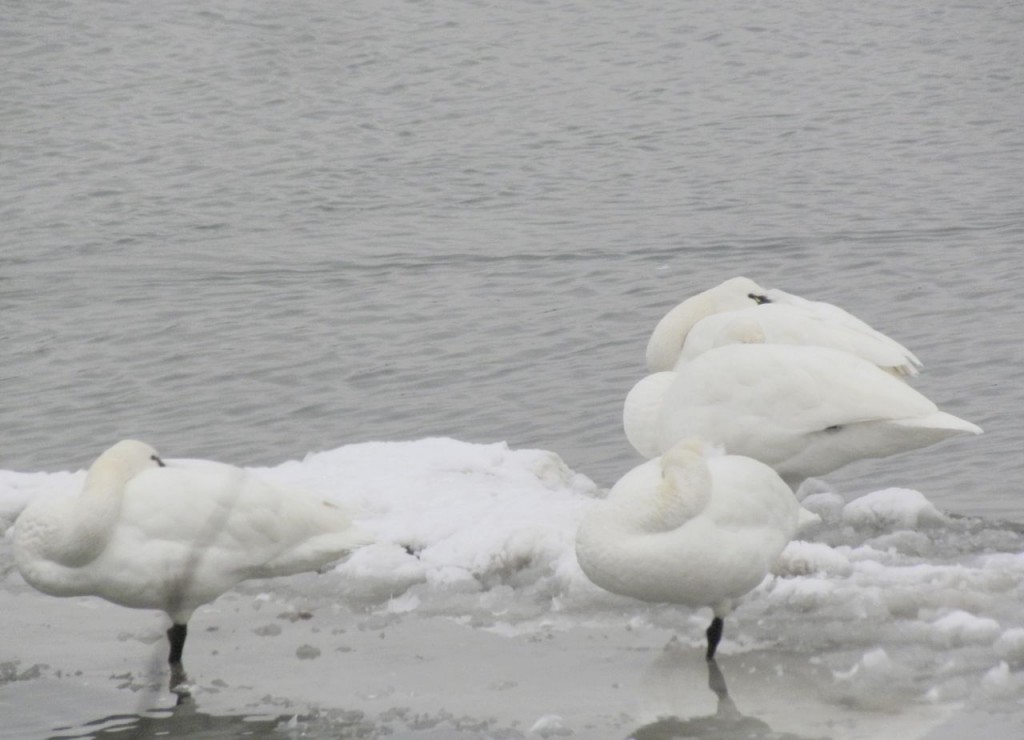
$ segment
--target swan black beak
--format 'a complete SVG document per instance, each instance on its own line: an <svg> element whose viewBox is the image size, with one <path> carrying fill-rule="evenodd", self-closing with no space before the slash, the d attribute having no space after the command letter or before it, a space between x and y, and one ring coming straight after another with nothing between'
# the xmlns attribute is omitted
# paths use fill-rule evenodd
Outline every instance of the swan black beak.
<svg viewBox="0 0 1024 740"><path fill-rule="evenodd" d="M155 454L151 456L151 459L157 463L159 467L166 467L165 463L162 460L158 455Z"/></svg>

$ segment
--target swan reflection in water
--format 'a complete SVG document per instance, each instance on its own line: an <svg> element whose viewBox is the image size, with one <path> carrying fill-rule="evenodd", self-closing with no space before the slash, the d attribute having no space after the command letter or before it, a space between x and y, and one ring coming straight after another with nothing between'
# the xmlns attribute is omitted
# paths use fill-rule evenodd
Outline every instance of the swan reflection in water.
<svg viewBox="0 0 1024 740"><path fill-rule="evenodd" d="M56 728L50 736L55 740L68 740L105 737L134 738L181 738L194 737L221 738L280 738L283 730L295 715L213 715L198 710L193 698L186 693L179 693L176 705L165 709L155 709L139 714L118 714L91 721L75 728Z"/></svg>
<svg viewBox="0 0 1024 740"><path fill-rule="evenodd" d="M820 737L813 738L788 732L776 732L765 722L755 717L742 714L729 694L725 678L716 660L702 662L707 664L708 688L717 696L717 711L713 714L684 718L672 716L663 717L639 728L629 735L627 740L749 740L755 738L765 740L826 740ZM670 643L663 658L668 658L678 653ZM651 667L656 672L669 666L659 666L662 657Z"/></svg>

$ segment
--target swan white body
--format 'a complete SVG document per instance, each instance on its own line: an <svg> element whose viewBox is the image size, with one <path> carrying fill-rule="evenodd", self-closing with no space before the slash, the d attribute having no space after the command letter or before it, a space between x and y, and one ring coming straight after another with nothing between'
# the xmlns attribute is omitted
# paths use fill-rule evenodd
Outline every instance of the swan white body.
<svg viewBox="0 0 1024 740"><path fill-rule="evenodd" d="M612 488L607 498L594 506L581 523L576 540L576 554L583 572L597 585L611 592L647 601L711 607L721 630L721 619L731 612L738 600L761 582L799 527L801 508L787 485L769 466L747 457L717 454L701 441L690 439L675 444L661 457L649 461L628 472ZM713 656L712 633L709 627L709 661Z"/></svg>
<svg viewBox="0 0 1024 740"><path fill-rule="evenodd" d="M652 373L671 370L711 349L733 343L761 343L823 346L846 351L859 356L896 375L916 375L921 365L917 357L905 347L844 310L829 303L808 300L778 289L766 290L753 281L742 277L728 280L718 286L688 299L668 313L655 328L647 347L647 364Z"/></svg>
<svg viewBox="0 0 1024 740"><path fill-rule="evenodd" d="M103 453L91 466L81 493L61 500L44 500L30 504L17 520L14 531L14 561L25 580L40 591L57 596L94 595L127 607L164 610L182 630L195 609L246 579L288 575L315 569L334 561L369 541L342 510L299 491L287 491L265 482L246 470L220 463L196 460L161 460L148 444L126 439Z"/></svg>
<svg viewBox="0 0 1024 740"><path fill-rule="evenodd" d="M648 458L670 448L676 441L694 435L722 445L732 453L752 457L771 466L794 488L807 477L823 475L862 458L882 457L931 445L948 437L965 433L980 434L980 427L938 409L934 403L902 381L855 355L825 347L758 344L733 344L710 350L671 372L656 373L640 381L625 399L624 426L631 445Z"/></svg>

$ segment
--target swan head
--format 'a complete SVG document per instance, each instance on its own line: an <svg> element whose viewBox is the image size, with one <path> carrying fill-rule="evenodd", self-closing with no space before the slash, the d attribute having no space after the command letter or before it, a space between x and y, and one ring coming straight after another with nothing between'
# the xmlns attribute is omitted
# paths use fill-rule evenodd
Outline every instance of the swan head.
<svg viewBox="0 0 1024 740"><path fill-rule="evenodd" d="M724 447L695 436L683 438L672 445L666 453L667 456L672 457L678 454L695 454L705 458L710 457L722 456L726 454Z"/></svg>
<svg viewBox="0 0 1024 740"><path fill-rule="evenodd" d="M766 290L754 281L745 277L736 277L725 281L719 285L687 299L667 313L656 326L647 346L646 361L651 372L673 370L689 331L702 319L713 314L747 308L771 302Z"/></svg>
<svg viewBox="0 0 1024 740"><path fill-rule="evenodd" d="M146 469L163 465L155 450L144 443L133 440L124 440L114 445L99 456L89 469L82 492L75 498L64 500L42 500L29 505L16 522L14 541L15 560L21 573L30 584L46 593L65 595L77 594L74 578L67 575L69 569L81 568L94 560L105 548L117 519L124 487L132 478Z"/></svg>
<svg viewBox="0 0 1024 740"><path fill-rule="evenodd" d="M688 438L678 442L660 457L661 481L657 488L655 499L656 505L652 510L661 530L677 527L700 513L708 503L712 488L712 478L707 459L722 452L701 439Z"/></svg>
<svg viewBox="0 0 1024 740"><path fill-rule="evenodd" d="M127 439L117 443L102 453L89 469L86 485L87 489L92 481L100 479L122 485L139 473L148 468L166 466L155 449L141 441Z"/></svg>
<svg viewBox="0 0 1024 740"><path fill-rule="evenodd" d="M692 437L679 440L660 457L664 476L668 477L676 471L689 470L696 466L701 466L705 465L704 461L709 458L724 455L723 449L700 438Z"/></svg>

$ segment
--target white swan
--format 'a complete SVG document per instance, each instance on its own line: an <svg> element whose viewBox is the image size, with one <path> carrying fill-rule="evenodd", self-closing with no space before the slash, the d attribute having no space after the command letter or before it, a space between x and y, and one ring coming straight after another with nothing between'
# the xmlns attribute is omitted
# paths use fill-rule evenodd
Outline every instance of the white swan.
<svg viewBox="0 0 1024 740"><path fill-rule="evenodd" d="M59 500L40 500L29 505L16 521L13 538L15 563L25 580L39 591L56 596L94 595L127 607L163 610L174 622L168 632L171 666L180 666L189 618L198 606L212 601L242 580L287 575L312 570L336 560L370 539L356 528L342 510L299 491L282 490L237 467L205 460L162 460L148 444L125 439L104 452L90 467L82 490L76 496Z"/></svg>
<svg viewBox="0 0 1024 740"><path fill-rule="evenodd" d="M658 323L648 343L646 358L650 372L669 371L710 349L732 343L767 343L824 346L851 352L899 376L916 375L922 365L916 356L903 346L842 309L829 303L808 300L778 289L765 289L747 278L737 277L688 299L673 309Z"/></svg>
<svg viewBox="0 0 1024 740"><path fill-rule="evenodd" d="M715 615L707 631L707 661L713 659L725 619L740 598L760 583L797 530L801 508L787 485L771 468L751 458L721 454L700 440L686 439L672 446L662 457L651 460L629 471L616 483L605 500L596 504L582 521L576 536L577 561L590 580L608 591L647 601L711 607Z"/></svg>
<svg viewBox="0 0 1024 740"><path fill-rule="evenodd" d="M938 409L934 403L902 381L855 355L825 347L760 344L735 344L712 349L671 372L656 373L641 380L627 396L622 419L628 440L641 454L652 458L685 437L698 436L726 447L731 453L752 457L773 467L794 489L807 477L824 475L858 459L886 456L923 447L961 433L981 434L978 426Z"/></svg>

